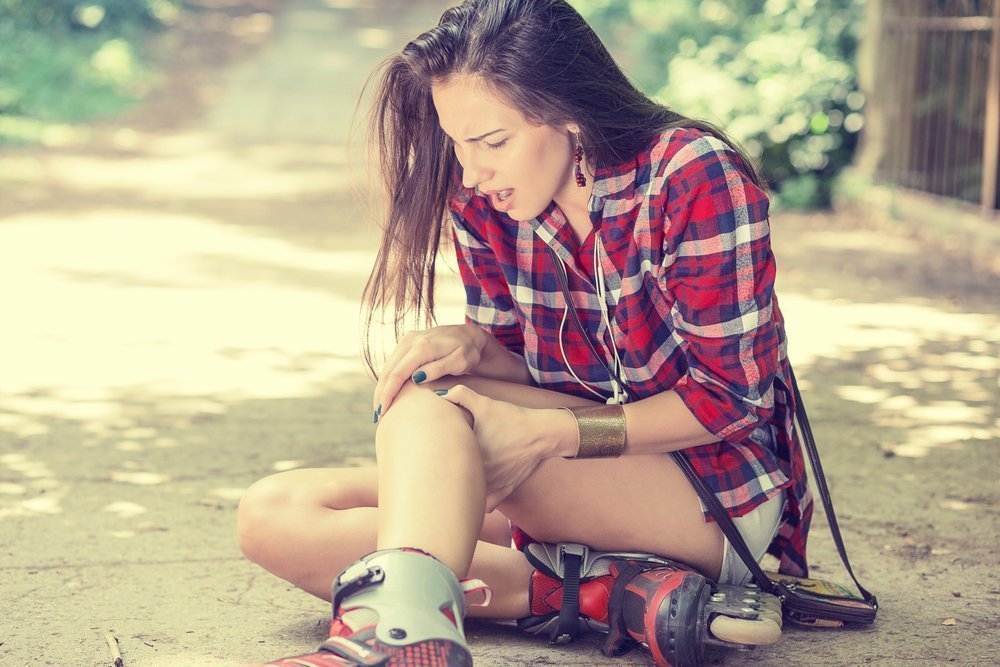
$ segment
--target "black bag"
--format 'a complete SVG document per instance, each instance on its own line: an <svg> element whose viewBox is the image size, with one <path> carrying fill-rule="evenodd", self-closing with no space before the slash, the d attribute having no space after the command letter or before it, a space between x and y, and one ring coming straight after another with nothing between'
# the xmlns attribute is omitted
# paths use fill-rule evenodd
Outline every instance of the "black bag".
<svg viewBox="0 0 1000 667"><path fill-rule="evenodd" d="M794 375L789 365L790 381L796 405L796 418L812 468L814 480L828 519L829 526L843 564L860 592L859 597L842 586L825 580L794 577L775 573L765 573L753 557L732 520L704 481L697 473L686 458L678 452L671 452L673 458L685 473L723 532L752 574L754 583L763 590L777 596L782 602L783 614L787 620L802 625L817 627L840 627L847 623L869 624L874 621L878 610L877 598L859 583L849 562L810 425Z"/></svg>
<svg viewBox="0 0 1000 667"><path fill-rule="evenodd" d="M843 564L860 592L860 596L855 595L845 588L829 581L794 577L773 573L765 573L750 552L741 534L712 491L686 458L678 451L669 452L673 459L685 474L726 537L751 572L754 582L761 590L775 595L781 600L784 618L797 624L815 627L840 627L847 623L871 624L875 619L878 608L877 599L859 583L849 563L814 439L802 399L790 365L789 378L795 402L795 416L812 469L815 482L826 513L830 529ZM592 354L633 401L638 397L605 362L602 356L598 354L584 329L574 307L567 307L571 320ZM573 303L568 286L568 281L562 261L549 247L556 270L557 281L567 304Z"/></svg>

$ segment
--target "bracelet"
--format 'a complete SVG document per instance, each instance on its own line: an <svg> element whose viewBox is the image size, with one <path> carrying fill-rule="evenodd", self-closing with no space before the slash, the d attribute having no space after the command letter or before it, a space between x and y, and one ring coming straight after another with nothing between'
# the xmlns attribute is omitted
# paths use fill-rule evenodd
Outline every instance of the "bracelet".
<svg viewBox="0 0 1000 667"><path fill-rule="evenodd" d="M576 418L579 436L579 449L575 456L565 458L590 458L619 457L623 451L626 443L626 429L624 409L621 405L597 405L581 407L562 407Z"/></svg>

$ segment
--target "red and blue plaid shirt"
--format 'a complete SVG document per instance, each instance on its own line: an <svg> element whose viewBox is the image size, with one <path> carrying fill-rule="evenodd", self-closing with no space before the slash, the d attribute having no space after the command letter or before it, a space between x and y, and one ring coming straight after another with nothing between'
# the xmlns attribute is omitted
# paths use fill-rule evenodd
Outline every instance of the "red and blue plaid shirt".
<svg viewBox="0 0 1000 667"><path fill-rule="evenodd" d="M550 247L566 265L572 305L606 364L613 365L612 345L617 346L624 380L640 399L668 390L674 390L701 424L720 441L682 450L734 518L748 513L784 488L789 490L781 527L769 551L780 559L782 573L804 576L807 572L805 548L812 509L801 448L793 425L794 405L790 388L782 317L773 291L775 264L769 243L768 195L753 184L739 155L715 137L695 129L673 129L663 133L631 162L613 167L598 166L589 208L595 229L581 246L565 217L554 203L531 222L518 222L498 212L472 190L460 187L449 204L460 273L467 295L466 319L490 333L507 348L523 355L536 385L568 394L594 398L568 371L558 340L565 305ZM611 395L609 375L569 323L561 336L566 357L580 380ZM605 283L611 331L603 320L592 262L596 242Z"/></svg>

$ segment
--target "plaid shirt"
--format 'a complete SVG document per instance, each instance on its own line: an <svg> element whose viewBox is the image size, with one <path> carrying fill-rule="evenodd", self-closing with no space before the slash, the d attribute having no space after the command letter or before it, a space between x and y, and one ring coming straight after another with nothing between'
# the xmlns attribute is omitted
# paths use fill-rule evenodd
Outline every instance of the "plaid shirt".
<svg viewBox="0 0 1000 667"><path fill-rule="evenodd" d="M612 365L611 345L617 346L624 380L641 399L673 389L703 426L720 441L682 450L733 518L748 513L784 488L788 490L782 525L769 551L780 559L782 573L801 576L807 573L805 546L812 509L801 448L793 426L794 404L789 386L783 321L773 290L775 263L769 244L768 196L752 183L738 154L710 134L690 129L671 129L662 134L631 162L613 167L598 166L589 208L595 230L580 246L563 214L554 203L531 222L518 222L492 208L486 199L460 186L449 202L459 269L467 295L466 319L492 334L503 346L524 356L533 379L542 388L595 399L567 370L558 341L565 300L557 282L550 247L565 264L574 307L598 352ZM611 395L609 375L595 359L569 321L561 335L566 357L581 380ZM612 327L603 321L592 263L593 244L597 242Z"/></svg>

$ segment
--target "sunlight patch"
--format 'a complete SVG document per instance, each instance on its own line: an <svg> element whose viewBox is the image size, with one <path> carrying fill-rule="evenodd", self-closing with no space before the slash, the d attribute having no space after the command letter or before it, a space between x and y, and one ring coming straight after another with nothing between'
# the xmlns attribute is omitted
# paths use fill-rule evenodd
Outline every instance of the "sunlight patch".
<svg viewBox="0 0 1000 667"><path fill-rule="evenodd" d="M122 518L128 518L140 515L148 510L143 506L132 502L124 501L117 501L106 505L102 510L113 513Z"/></svg>
<svg viewBox="0 0 1000 667"><path fill-rule="evenodd" d="M137 485L158 485L166 482L170 479L168 475L159 473L138 471L134 472L118 471L112 471L109 478L113 481Z"/></svg>
<svg viewBox="0 0 1000 667"><path fill-rule="evenodd" d="M54 514L63 512L59 504L60 498L52 496L41 497L24 500L20 502L20 506L31 512L35 513Z"/></svg>
<svg viewBox="0 0 1000 667"><path fill-rule="evenodd" d="M225 487L223 488L217 488L210 491L211 495L228 500L240 500L247 489L234 487Z"/></svg>
<svg viewBox="0 0 1000 667"><path fill-rule="evenodd" d="M963 501L951 499L947 499L940 502L939 506L944 509L959 511L964 511L974 509L974 505Z"/></svg>
<svg viewBox="0 0 1000 667"><path fill-rule="evenodd" d="M889 393L882 389L874 388L865 386L845 385L836 387L835 392L841 399L867 404L874 404L879 403L885 400L889 397Z"/></svg>
<svg viewBox="0 0 1000 667"><path fill-rule="evenodd" d="M990 410L987 406L980 407L970 406L965 403L956 401L938 401L921 405L908 411L905 416L916 422L946 423L951 422L962 422L989 423Z"/></svg>

